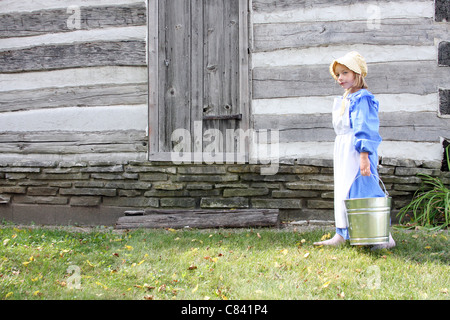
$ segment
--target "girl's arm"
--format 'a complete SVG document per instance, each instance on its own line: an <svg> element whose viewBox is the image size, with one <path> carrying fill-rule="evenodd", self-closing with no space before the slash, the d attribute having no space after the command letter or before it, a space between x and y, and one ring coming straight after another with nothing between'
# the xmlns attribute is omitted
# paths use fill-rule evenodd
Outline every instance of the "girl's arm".
<svg viewBox="0 0 450 320"><path fill-rule="evenodd" d="M360 155L360 167L361 175L364 176L370 176L371 174L369 157L369 153L367 152L361 152Z"/></svg>

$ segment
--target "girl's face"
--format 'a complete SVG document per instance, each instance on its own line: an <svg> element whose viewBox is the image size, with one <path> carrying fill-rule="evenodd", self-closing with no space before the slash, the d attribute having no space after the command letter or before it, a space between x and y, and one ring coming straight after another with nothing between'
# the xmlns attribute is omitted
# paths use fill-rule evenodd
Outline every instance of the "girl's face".
<svg viewBox="0 0 450 320"><path fill-rule="evenodd" d="M354 86L355 82L355 73L349 69L345 66L340 64L337 64L335 68L335 72L337 77L338 77L338 81L341 87L346 90L351 88Z"/></svg>

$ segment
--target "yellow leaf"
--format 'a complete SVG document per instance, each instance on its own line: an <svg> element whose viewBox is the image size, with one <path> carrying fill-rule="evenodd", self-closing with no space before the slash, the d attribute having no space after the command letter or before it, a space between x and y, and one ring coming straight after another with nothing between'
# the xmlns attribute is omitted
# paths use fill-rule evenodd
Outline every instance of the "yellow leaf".
<svg viewBox="0 0 450 320"><path fill-rule="evenodd" d="M327 281L329 282L324 283L322 287L325 288L327 288L331 282L332 281Z"/></svg>
<svg viewBox="0 0 450 320"><path fill-rule="evenodd" d="M23 265L26 266L30 263L32 262L30 261L25 261L27 262L22 262Z"/></svg>
<svg viewBox="0 0 450 320"><path fill-rule="evenodd" d="M134 250L133 249L133 247L128 245L126 245L125 248L130 251Z"/></svg>
<svg viewBox="0 0 450 320"><path fill-rule="evenodd" d="M198 289L198 283L194 289L192 289L192 293L195 293Z"/></svg>
<svg viewBox="0 0 450 320"><path fill-rule="evenodd" d="M140 265L146 261L144 260L143 260L139 262L138 265Z"/></svg>
<svg viewBox="0 0 450 320"><path fill-rule="evenodd" d="M168 228L167 230L171 232L176 232L176 230L172 228Z"/></svg>
<svg viewBox="0 0 450 320"><path fill-rule="evenodd" d="M34 296L39 295L40 291L38 290L33 293Z"/></svg>
<svg viewBox="0 0 450 320"><path fill-rule="evenodd" d="M93 265L89 260L86 260L86 263L91 267L95 267L94 263Z"/></svg>
<svg viewBox="0 0 450 320"><path fill-rule="evenodd" d="M215 264L218 260L218 258L217 257L211 259Z"/></svg>
<svg viewBox="0 0 450 320"><path fill-rule="evenodd" d="M283 255L287 255L288 251L287 249L284 249L280 251Z"/></svg>
<svg viewBox="0 0 450 320"><path fill-rule="evenodd" d="M5 298L8 298L13 295L13 292L10 292L6 294Z"/></svg>
<svg viewBox="0 0 450 320"><path fill-rule="evenodd" d="M327 233L329 234L326 234L321 237L321 241L323 241L331 238L331 233Z"/></svg>
<svg viewBox="0 0 450 320"><path fill-rule="evenodd" d="M425 246L425 249L430 250L431 248L431 246Z"/></svg>
<svg viewBox="0 0 450 320"><path fill-rule="evenodd" d="M107 290L108 288L108 287L99 282L96 282L96 284L102 287L103 287L104 290Z"/></svg>

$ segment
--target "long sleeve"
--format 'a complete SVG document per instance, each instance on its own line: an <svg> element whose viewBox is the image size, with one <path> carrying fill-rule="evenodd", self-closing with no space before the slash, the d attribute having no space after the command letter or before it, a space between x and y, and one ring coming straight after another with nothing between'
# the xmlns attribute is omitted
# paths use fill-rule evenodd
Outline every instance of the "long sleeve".
<svg viewBox="0 0 450 320"><path fill-rule="evenodd" d="M355 138L354 142L355 148L358 152L367 152L370 154L377 153L378 147L382 140L379 131L378 102L374 99L373 95L366 90L362 90L351 98L350 111L351 125L353 129Z"/></svg>

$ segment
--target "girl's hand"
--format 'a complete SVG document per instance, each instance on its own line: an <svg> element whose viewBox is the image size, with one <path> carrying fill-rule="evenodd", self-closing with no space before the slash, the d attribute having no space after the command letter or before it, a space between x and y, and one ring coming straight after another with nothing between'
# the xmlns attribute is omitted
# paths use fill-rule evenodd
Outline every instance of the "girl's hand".
<svg viewBox="0 0 450 320"><path fill-rule="evenodd" d="M360 167L361 175L364 176L369 176L371 175L370 166L369 156L368 153L364 152L362 153L360 153Z"/></svg>

